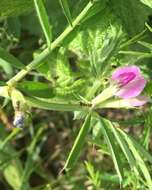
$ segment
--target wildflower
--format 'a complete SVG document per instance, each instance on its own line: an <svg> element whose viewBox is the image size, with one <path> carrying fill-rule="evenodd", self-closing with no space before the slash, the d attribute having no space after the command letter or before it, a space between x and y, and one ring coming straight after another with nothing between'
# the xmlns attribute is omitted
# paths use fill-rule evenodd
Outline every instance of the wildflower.
<svg viewBox="0 0 152 190"><path fill-rule="evenodd" d="M111 79L111 83L109 87L107 88L100 94L92 100L93 107L95 107L100 104L100 107L114 107L118 108L123 107L132 107L141 106L148 102L149 100L149 98L144 96L140 96L140 95L144 88L147 82L145 78L142 75L140 71L139 67L138 67L134 65L129 65L131 66L126 66L117 68L113 73ZM121 98L121 99L112 100L110 99L113 95L114 96ZM109 99L111 100L106 100Z"/></svg>
<svg viewBox="0 0 152 190"><path fill-rule="evenodd" d="M115 93L115 95L121 98L127 99L130 98L137 97L143 90L146 84L146 80L145 79L142 75L139 68L137 66L133 65L131 66L129 66L121 67L115 70L115 72L113 73L111 78L118 87L118 89Z"/></svg>

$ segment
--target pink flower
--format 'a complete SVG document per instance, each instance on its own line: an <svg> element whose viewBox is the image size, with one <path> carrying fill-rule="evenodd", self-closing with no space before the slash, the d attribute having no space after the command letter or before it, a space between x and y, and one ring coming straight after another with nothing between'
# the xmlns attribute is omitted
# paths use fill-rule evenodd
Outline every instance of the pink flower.
<svg viewBox="0 0 152 190"><path fill-rule="evenodd" d="M117 96L121 98L127 99L130 98L137 97L143 90L146 84L146 80L145 79L142 75L139 68L137 66L133 65L129 66L121 67L117 69L116 69L112 75L111 79L115 82L118 87L118 89L115 94Z"/></svg>
<svg viewBox="0 0 152 190"><path fill-rule="evenodd" d="M131 106L141 106L148 102L149 100L149 98L144 96L139 96L139 95L143 90L147 82L141 73L139 67L138 67L134 65L130 65L132 66L127 66L121 67L115 70L111 78L116 84L118 88L114 95L115 95L126 100L123 100L129 103Z"/></svg>
<svg viewBox="0 0 152 190"><path fill-rule="evenodd" d="M131 66L127 66L121 67L119 68L114 71L111 78L111 82L110 86L105 89L97 96L92 100L92 108L99 107L120 108L124 107L128 108L132 107L141 106L150 101L150 98L143 96L140 95L144 88L147 82L146 80L141 73L139 67L138 67L134 65L129 65ZM118 99L111 99L114 95L118 97L120 98Z"/></svg>

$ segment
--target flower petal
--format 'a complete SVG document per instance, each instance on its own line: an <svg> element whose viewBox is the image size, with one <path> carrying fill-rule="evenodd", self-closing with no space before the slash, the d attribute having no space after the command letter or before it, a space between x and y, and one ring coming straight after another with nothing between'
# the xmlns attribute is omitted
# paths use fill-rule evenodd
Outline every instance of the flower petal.
<svg viewBox="0 0 152 190"><path fill-rule="evenodd" d="M135 98L123 99L111 99L101 103L101 104L98 105L98 108L131 108L144 105L145 103L150 102L150 98L149 98L145 96L139 96Z"/></svg>
<svg viewBox="0 0 152 190"><path fill-rule="evenodd" d="M131 106L138 107L136 106L141 106L150 101L150 98L149 98L145 96L139 96L135 98L128 99L128 103L129 102Z"/></svg>
<svg viewBox="0 0 152 190"><path fill-rule="evenodd" d="M119 80L120 75L126 73L130 73L130 72L135 74L136 76L140 75L140 71L139 67L135 66L136 65L132 65L130 66L126 66L117 68L113 73L111 79L114 80Z"/></svg>
<svg viewBox="0 0 152 190"><path fill-rule="evenodd" d="M132 98L137 96L141 93L145 86L146 85L146 81L143 76L137 76L137 77L126 85L120 88L120 90L118 90L115 94L116 96L127 99L130 98Z"/></svg>

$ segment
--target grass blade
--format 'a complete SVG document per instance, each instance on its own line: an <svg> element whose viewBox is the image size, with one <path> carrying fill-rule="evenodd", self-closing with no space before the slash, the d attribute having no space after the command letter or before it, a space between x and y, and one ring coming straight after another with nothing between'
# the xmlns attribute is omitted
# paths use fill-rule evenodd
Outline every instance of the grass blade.
<svg viewBox="0 0 152 190"><path fill-rule="evenodd" d="M69 7L68 2L67 0L59 0L61 6L64 14L66 16L67 20L72 27L72 19Z"/></svg>
<svg viewBox="0 0 152 190"><path fill-rule="evenodd" d="M90 128L91 114L89 113L85 119L85 121L80 130L77 136L73 146L66 161L65 165L63 169L64 171L64 169L68 170L72 168L78 159L81 151L82 151L82 148L85 142L85 139L88 133Z"/></svg>
<svg viewBox="0 0 152 190"><path fill-rule="evenodd" d="M48 47L51 47L52 35L51 27L49 23L49 19L47 15L45 7L42 0L34 0L35 7L40 23L45 36Z"/></svg>

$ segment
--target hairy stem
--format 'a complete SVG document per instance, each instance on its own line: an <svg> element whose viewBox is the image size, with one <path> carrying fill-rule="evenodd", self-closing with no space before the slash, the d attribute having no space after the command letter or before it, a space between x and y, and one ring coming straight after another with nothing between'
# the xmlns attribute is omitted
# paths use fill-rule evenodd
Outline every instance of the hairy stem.
<svg viewBox="0 0 152 190"><path fill-rule="evenodd" d="M93 5L93 3L91 2L89 2L79 15L76 18L73 22L72 25L74 27L68 26L62 34L53 42L52 43L50 48L46 48L39 56L23 69L19 72L12 78L7 82L7 85L12 86L14 85L23 78L32 70L36 68L53 50L61 44L61 43L68 35L82 20L86 15L90 9Z"/></svg>

